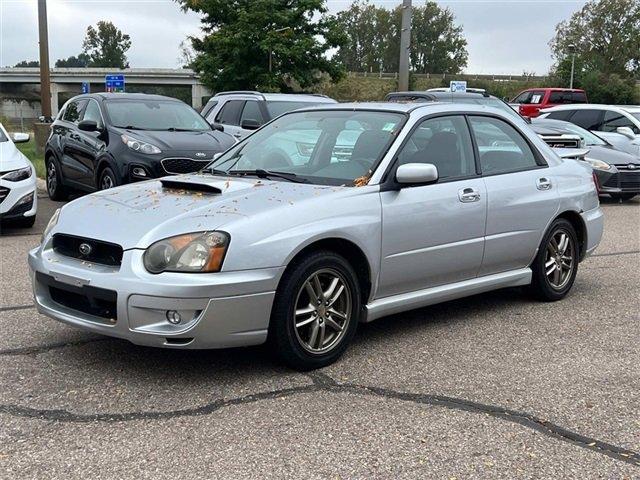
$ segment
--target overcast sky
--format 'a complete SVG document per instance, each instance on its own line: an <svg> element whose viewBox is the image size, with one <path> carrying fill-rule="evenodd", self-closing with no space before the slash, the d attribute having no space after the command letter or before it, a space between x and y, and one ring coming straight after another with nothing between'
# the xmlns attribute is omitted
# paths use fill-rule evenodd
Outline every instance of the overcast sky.
<svg viewBox="0 0 640 480"><path fill-rule="evenodd" d="M524 71L542 74L547 72L552 62L547 42L554 36L555 25L583 6L585 0L504 0L498 1L476 0L441 0L439 4L450 8L456 16L456 22L462 25L468 42L469 62L466 73L520 74ZM187 35L198 35L200 26L198 14L182 12L173 0L48 0L50 60L53 65L56 59L79 54L87 25L108 19L132 38L132 46L128 53L131 67L177 67L179 63L179 44ZM0 66L10 66L22 60L38 59L37 21L37 0L0 0ZM328 4L332 13L348 8L350 0L328 0ZM401 0L377 0L372 2L389 8L399 4ZM421 0L414 0L414 5L422 4Z"/></svg>

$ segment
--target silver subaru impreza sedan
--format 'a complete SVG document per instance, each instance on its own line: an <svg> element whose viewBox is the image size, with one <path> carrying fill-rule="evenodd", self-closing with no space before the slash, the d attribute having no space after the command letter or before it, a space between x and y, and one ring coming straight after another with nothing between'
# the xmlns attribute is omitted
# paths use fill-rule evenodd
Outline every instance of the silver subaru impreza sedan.
<svg viewBox="0 0 640 480"><path fill-rule="evenodd" d="M205 170L196 174L152 180L95 193L67 204L54 215L44 233L41 245L28 254L37 310L69 325L149 346L194 349L256 345L268 341L285 362L297 369L319 368L336 360L353 339L358 323L444 301L506 287L526 286L542 301L561 300L573 286L579 263L597 247L603 233L603 219L591 170L580 162L560 159L527 125L491 107L449 104L335 104L301 110L280 116L214 160Z"/></svg>

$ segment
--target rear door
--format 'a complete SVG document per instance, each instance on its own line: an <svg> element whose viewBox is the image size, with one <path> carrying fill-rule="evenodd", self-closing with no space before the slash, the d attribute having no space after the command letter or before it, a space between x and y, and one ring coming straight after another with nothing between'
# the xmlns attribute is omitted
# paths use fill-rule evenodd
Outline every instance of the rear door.
<svg viewBox="0 0 640 480"><path fill-rule="evenodd" d="M489 116L470 116L469 120L475 138L488 200L484 255L480 275L488 275L526 267L530 264L549 220L557 211L559 204L556 181L543 158L520 132L511 124L501 119Z"/></svg>
<svg viewBox="0 0 640 480"><path fill-rule="evenodd" d="M382 191L381 196L383 217L382 228L382 251L381 270L377 298L384 297L475 278L482 262L487 204L486 189L476 167L471 139L465 118L461 115L449 115L424 119L413 131L401 149L395 165L410 163L432 163L439 169L439 181L429 185L405 186L398 190Z"/></svg>
<svg viewBox="0 0 640 480"><path fill-rule="evenodd" d="M79 99L68 103L62 119L60 131L61 135L62 151L61 168L64 178L76 183L80 183L84 173L84 168L77 160L81 142L81 137L79 129L77 128L84 109L87 103L87 99Z"/></svg>

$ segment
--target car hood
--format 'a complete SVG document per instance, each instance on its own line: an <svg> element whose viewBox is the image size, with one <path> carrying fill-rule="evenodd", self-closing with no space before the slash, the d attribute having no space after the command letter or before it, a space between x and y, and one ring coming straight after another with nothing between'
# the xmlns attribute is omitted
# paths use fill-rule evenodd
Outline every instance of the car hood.
<svg viewBox="0 0 640 480"><path fill-rule="evenodd" d="M6 142L0 142L0 172L5 172L22 168L30 165L29 160L17 149L13 143L8 141Z"/></svg>
<svg viewBox="0 0 640 480"><path fill-rule="evenodd" d="M212 151L216 153L225 150L235 143L234 139L231 135L215 130L192 132L149 131L141 130L137 130L115 129L118 133L127 135L142 141L150 143L158 147L164 151L182 151L203 152L207 153Z"/></svg>
<svg viewBox="0 0 640 480"><path fill-rule="evenodd" d="M610 146L589 146L589 153L585 156L588 158L600 160L610 164L619 165L635 164L640 166L640 157L618 150Z"/></svg>
<svg viewBox="0 0 640 480"><path fill-rule="evenodd" d="M278 209L292 206L299 202L318 198L349 187L322 186L247 178L212 176L206 173L167 177L162 179L132 184L91 194L73 201L64 206L53 233L63 233L120 244L124 249L146 248L155 241L175 235L193 232L223 229L233 222L274 209L274 215L279 215Z"/></svg>

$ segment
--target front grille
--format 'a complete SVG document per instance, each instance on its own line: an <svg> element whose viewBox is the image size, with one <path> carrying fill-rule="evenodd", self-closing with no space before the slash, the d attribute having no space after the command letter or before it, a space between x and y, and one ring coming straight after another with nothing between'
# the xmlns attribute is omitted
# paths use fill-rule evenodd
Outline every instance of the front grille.
<svg viewBox="0 0 640 480"><path fill-rule="evenodd" d="M92 239L63 234L55 234L53 238L53 248L56 253L90 262L113 266L120 266L123 254L123 248L119 245ZM81 252L81 245L89 245L89 253Z"/></svg>
<svg viewBox="0 0 640 480"><path fill-rule="evenodd" d="M629 170L621 170L618 175L619 176L620 188L623 190L640 191L640 171L635 171L633 172Z"/></svg>
<svg viewBox="0 0 640 480"><path fill-rule="evenodd" d="M80 312L105 319L113 323L117 320L117 292L87 285L79 287L66 284L58 281L51 276L38 272L36 274L37 281L48 288L52 301L64 307Z"/></svg>
<svg viewBox="0 0 640 480"><path fill-rule="evenodd" d="M161 160L161 163L165 171L170 174L180 174L193 173L199 171L211 162L211 159L207 160L197 160L186 158L169 158Z"/></svg>
<svg viewBox="0 0 640 480"><path fill-rule="evenodd" d="M603 183L603 187L616 188L618 188L618 175L612 175Z"/></svg>
<svg viewBox="0 0 640 480"><path fill-rule="evenodd" d="M1 204L8 195L9 195L10 191L10 189L5 187L0 187L0 202Z"/></svg>

